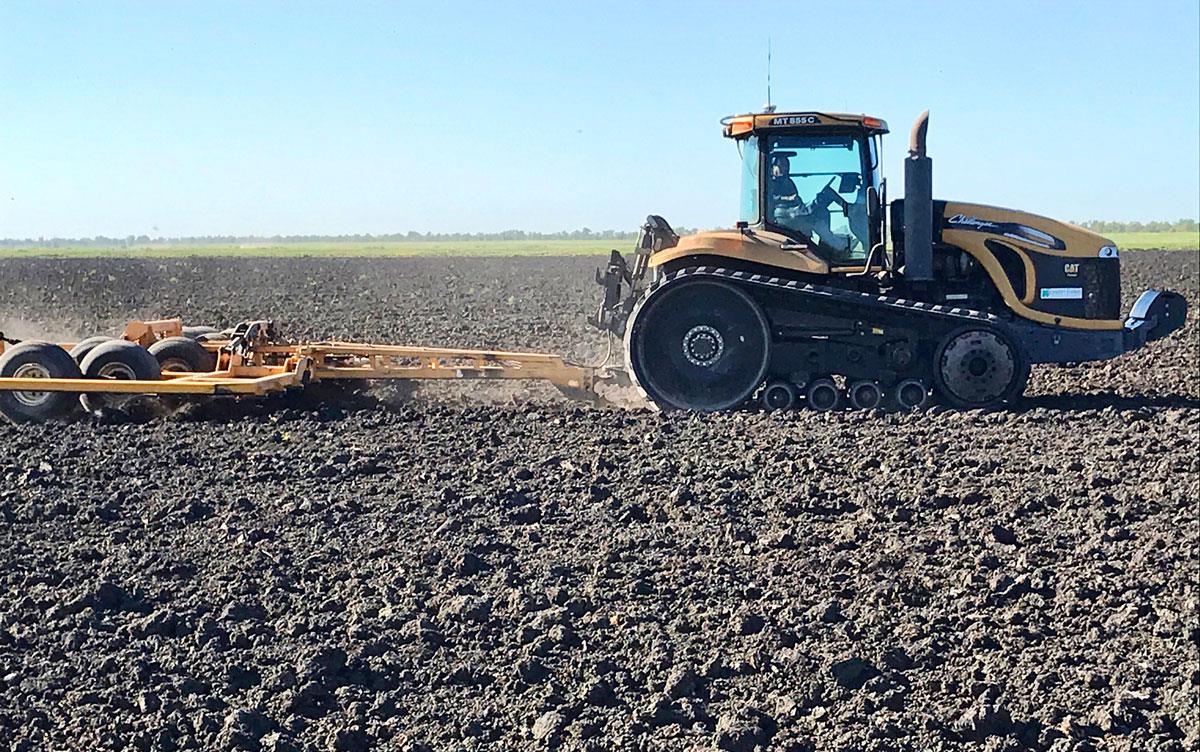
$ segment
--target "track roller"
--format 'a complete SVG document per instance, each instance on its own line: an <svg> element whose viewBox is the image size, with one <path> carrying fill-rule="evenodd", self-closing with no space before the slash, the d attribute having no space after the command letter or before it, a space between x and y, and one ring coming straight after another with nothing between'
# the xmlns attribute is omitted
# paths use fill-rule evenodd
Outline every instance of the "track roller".
<svg viewBox="0 0 1200 752"><path fill-rule="evenodd" d="M843 396L841 391L833 380L829 378L820 378L810 382L805 391L805 397L808 405L811 409L819 411L829 411L837 409L842 405Z"/></svg>
<svg viewBox="0 0 1200 752"><path fill-rule="evenodd" d="M917 379L907 379L898 383L893 390L893 398L897 407L902 410L909 411L921 409L928 402L929 390L926 384Z"/></svg>
<svg viewBox="0 0 1200 752"><path fill-rule="evenodd" d="M100 378L126 380L157 380L161 376L159 363L149 351L137 344L124 340L112 340L98 345L84 358L81 368L86 378ZM96 412L106 408L120 408L139 395L119 393L93 393L80 395L80 401L86 410Z"/></svg>
<svg viewBox="0 0 1200 752"><path fill-rule="evenodd" d="M40 378L78 378L82 375L79 366L67 351L56 345L44 342L24 342L5 351L0 358L0 377L35 379ZM67 392L0 391L0 413L14 423L40 422L62 416L74 408L75 394Z"/></svg>
<svg viewBox="0 0 1200 752"><path fill-rule="evenodd" d="M883 391L876 382L864 380L852 383L849 388L848 393L850 403L855 409L864 410L874 410L881 405L883 398Z"/></svg>
<svg viewBox="0 0 1200 752"><path fill-rule="evenodd" d="M798 397L796 388L791 383L784 381L772 381L762 391L760 398L763 407L768 411L789 410L795 407Z"/></svg>

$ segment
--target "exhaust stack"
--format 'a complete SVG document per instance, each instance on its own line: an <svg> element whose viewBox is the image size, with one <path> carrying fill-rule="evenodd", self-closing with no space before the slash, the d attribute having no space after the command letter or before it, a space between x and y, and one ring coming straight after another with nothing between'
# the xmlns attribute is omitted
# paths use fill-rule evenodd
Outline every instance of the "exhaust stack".
<svg viewBox="0 0 1200 752"><path fill-rule="evenodd" d="M909 280L928 281L933 279L932 247L933 236L932 162L926 153L926 138L929 114L927 109L915 121L910 134L909 155L905 161L904 232L904 275Z"/></svg>

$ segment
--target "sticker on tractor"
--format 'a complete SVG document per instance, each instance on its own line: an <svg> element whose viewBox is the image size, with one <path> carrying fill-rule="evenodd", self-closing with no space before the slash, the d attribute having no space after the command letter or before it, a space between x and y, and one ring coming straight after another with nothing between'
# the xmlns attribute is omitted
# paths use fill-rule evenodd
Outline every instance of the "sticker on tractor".
<svg viewBox="0 0 1200 752"><path fill-rule="evenodd" d="M1081 287L1058 287L1054 288L1040 288L1040 299L1045 300L1080 300L1083 296L1083 291Z"/></svg>

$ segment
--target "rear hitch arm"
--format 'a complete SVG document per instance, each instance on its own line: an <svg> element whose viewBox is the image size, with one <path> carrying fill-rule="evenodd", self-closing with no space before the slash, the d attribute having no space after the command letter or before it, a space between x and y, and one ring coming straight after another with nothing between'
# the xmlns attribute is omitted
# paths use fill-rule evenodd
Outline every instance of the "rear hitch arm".
<svg viewBox="0 0 1200 752"><path fill-rule="evenodd" d="M632 267L618 250L612 250L607 267L603 272L596 270L595 280L604 290L602 301L596 313L587 320L589 324L600 330L623 336L628 318L641 293L640 287L647 271L650 256L657 251L673 247L678 243L679 237L661 216L650 215L642 226L634 253ZM627 285L630 289L627 295L622 295L623 285Z"/></svg>

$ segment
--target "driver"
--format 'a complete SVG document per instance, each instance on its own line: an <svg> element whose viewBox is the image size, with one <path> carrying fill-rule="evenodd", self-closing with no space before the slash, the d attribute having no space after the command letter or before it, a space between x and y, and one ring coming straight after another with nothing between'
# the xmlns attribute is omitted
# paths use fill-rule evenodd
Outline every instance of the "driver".
<svg viewBox="0 0 1200 752"><path fill-rule="evenodd" d="M800 199L797 186L789 176L790 164L788 157L783 155L772 155L771 170L768 189L769 200L777 219L795 215L795 210L803 206L803 201Z"/></svg>

